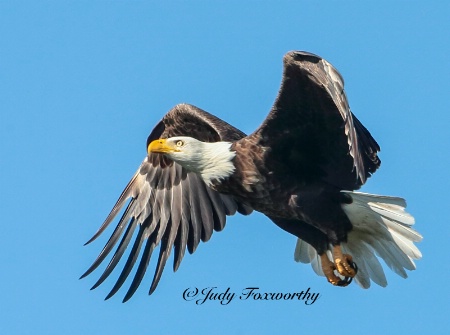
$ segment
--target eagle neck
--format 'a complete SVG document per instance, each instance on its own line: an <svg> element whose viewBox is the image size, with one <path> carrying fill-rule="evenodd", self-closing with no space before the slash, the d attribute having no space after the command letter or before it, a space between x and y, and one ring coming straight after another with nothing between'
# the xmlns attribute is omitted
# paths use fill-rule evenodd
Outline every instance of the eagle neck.
<svg viewBox="0 0 450 335"><path fill-rule="evenodd" d="M205 183L209 186L221 183L222 180L230 176L235 170L234 162L233 161L236 155L235 151L231 149L232 142L215 142L211 143L203 142L202 153L198 171Z"/></svg>

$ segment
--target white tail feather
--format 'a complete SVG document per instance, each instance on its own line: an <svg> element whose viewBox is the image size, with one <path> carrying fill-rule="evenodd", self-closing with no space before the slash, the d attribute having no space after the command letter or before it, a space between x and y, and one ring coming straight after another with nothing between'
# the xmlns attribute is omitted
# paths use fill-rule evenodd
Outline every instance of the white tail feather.
<svg viewBox="0 0 450 335"><path fill-rule="evenodd" d="M369 288L371 280L377 284L384 287L388 284L382 267L376 256L381 257L392 270L403 278L407 277L406 270L415 270L414 259L419 259L423 256L414 243L422 240L422 236L411 228L414 223L414 217L405 211L406 203L403 198L376 195L347 191L342 191L352 198L352 203L341 206L353 225L353 229L348 235L347 242L341 243L342 251L351 255L359 268L355 280L362 288ZM321 266L320 258L314 248L303 240L298 239L294 255L296 261L304 263L311 263L315 272L319 275L324 276ZM332 261L331 252L327 251L328 258Z"/></svg>

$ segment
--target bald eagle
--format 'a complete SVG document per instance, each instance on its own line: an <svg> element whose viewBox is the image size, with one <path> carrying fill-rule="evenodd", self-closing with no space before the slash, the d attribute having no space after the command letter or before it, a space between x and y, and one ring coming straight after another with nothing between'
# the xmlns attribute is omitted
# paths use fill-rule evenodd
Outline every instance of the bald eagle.
<svg viewBox="0 0 450 335"><path fill-rule="evenodd" d="M100 228L86 244L96 239L108 226L127 203L126 208L114 231L96 260L81 278L87 276L100 265L122 237L109 263L93 288L99 286L111 273L118 263L133 236L134 230L138 229L130 254L116 283L106 298L113 296L123 284L141 254L137 269L124 301L130 299L140 284L155 248L160 245L158 260L149 294L155 290L173 248L174 254L174 272L178 269L186 249L192 254L201 241L206 242L211 238L213 231L220 231L224 228L227 216L238 212L247 216L254 210L263 213L282 229L298 238L294 254L295 261L312 264L314 271L336 286L346 286L354 279L362 288L369 288L371 281L386 287L387 281L378 257L400 276L407 277L405 270L415 270L414 260L422 257L414 243L422 239L421 235L411 228L415 219L405 211L406 203L402 198L375 195L356 192L377 169L381 165L377 153L380 149L376 141L350 110L344 90L344 82L340 74L329 62L314 54L297 51L284 55L284 71L280 91L271 111L260 127L248 136L224 121L192 105L181 103L168 112L152 131L147 140L147 155Z"/></svg>

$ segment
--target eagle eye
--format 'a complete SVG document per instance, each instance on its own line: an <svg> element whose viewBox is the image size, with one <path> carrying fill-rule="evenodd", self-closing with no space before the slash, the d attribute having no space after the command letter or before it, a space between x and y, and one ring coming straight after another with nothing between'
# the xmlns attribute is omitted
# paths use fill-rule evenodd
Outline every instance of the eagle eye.
<svg viewBox="0 0 450 335"><path fill-rule="evenodd" d="M176 142L176 146L178 147L182 147L184 144L185 143L181 140L179 140Z"/></svg>

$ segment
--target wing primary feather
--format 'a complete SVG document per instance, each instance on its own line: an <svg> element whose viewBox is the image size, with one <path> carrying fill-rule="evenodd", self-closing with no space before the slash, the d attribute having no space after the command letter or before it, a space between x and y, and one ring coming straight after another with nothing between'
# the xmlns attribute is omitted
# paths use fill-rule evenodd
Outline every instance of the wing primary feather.
<svg viewBox="0 0 450 335"><path fill-rule="evenodd" d="M244 215L248 215L252 213L253 209L249 206L243 203L239 202L237 202L237 206L238 206L237 210L240 214Z"/></svg>
<svg viewBox="0 0 450 335"><path fill-rule="evenodd" d="M173 164L174 168L171 180L171 185L174 186L179 185L179 184L181 181L182 173L182 169L181 165L180 165L176 163Z"/></svg>
<svg viewBox="0 0 450 335"><path fill-rule="evenodd" d="M220 193L220 198L222 199L224 206L225 210L225 214L230 216L235 214L237 210L237 204L235 200L231 197L227 195L221 194Z"/></svg>
<svg viewBox="0 0 450 335"><path fill-rule="evenodd" d="M145 273L151 258L151 256L156 245L157 228L150 236L147 240L144 249L138 268L129 289L126 294L122 302L124 303L130 299L133 296L141 282Z"/></svg>
<svg viewBox="0 0 450 335"><path fill-rule="evenodd" d="M198 182L197 200L199 204L202 224L201 240L206 243L211 237L213 232L214 220L211 206L211 202L206 189L208 187L203 183Z"/></svg>
<svg viewBox="0 0 450 335"><path fill-rule="evenodd" d="M181 187L175 187L171 189L171 201L170 216L172 223L172 225L176 225L177 230L182 216L182 191Z"/></svg>
<svg viewBox="0 0 450 335"><path fill-rule="evenodd" d="M189 254L192 254L196 249L200 241L201 237L201 226L202 226L200 209L196 197L198 193L198 181L195 174L189 172L188 176L189 184L189 197L191 224L189 231L187 245Z"/></svg>
<svg viewBox="0 0 450 335"><path fill-rule="evenodd" d="M125 216L134 200L134 198L128 205L127 209L109 239L100 253L89 269L80 277L80 279L84 278L97 268L99 264L103 261L110 252L116 243L124 229L126 221L124 219Z"/></svg>
<svg viewBox="0 0 450 335"><path fill-rule="evenodd" d="M190 211L189 206L189 192L187 188L187 181L183 180L180 184L181 190L180 190L182 198L181 203L181 219L180 224L178 228L178 232L174 244L174 264L173 269L175 273L177 271L184 256L187 244L189 232Z"/></svg>
<svg viewBox="0 0 450 335"><path fill-rule="evenodd" d="M162 243L160 250L159 258L157 263L157 267L149 294L151 294L156 287L158 283L160 278L166 262L171 250L178 228L180 215L175 215L175 222L172 221L172 206L177 206L174 203L174 190L165 189L160 192L164 192L164 196L163 201L160 205L164 207L161 217L160 226L157 232L156 238L152 250L162 239ZM176 173L173 169L171 172Z"/></svg>
<svg viewBox="0 0 450 335"><path fill-rule="evenodd" d="M171 249L177 233L178 227L172 226L173 222L169 222L170 229L167 228L161 241L160 251L157 266L149 292L149 296L153 293L156 288L158 284L165 266L167 260L170 255Z"/></svg>
<svg viewBox="0 0 450 335"><path fill-rule="evenodd" d="M161 228L159 229L165 229L165 226L168 220L169 220L171 208L170 210L170 193L167 189L163 189L161 190L157 190L155 196L156 206L159 210L159 219Z"/></svg>
<svg viewBox="0 0 450 335"><path fill-rule="evenodd" d="M97 287L106 279L116 266L120 260L122 256L130 241L136 226L134 217L130 222L124 235L116 250L116 251L103 273L96 283L91 287L91 291Z"/></svg>
<svg viewBox="0 0 450 335"><path fill-rule="evenodd" d="M171 178L170 176L171 172L169 168L166 168L162 170L162 175L158 182L157 189L160 190L166 189L170 188L171 185L169 183Z"/></svg>
<svg viewBox="0 0 450 335"><path fill-rule="evenodd" d="M131 196L131 192L137 177L139 170L138 171L133 177L131 181L129 182L117 201L113 208L103 223L97 231L84 245L86 245L90 243L100 236L102 233L108 226L112 221L123 206L124 205L126 200Z"/></svg>
<svg viewBox="0 0 450 335"><path fill-rule="evenodd" d="M161 178L162 172L163 174L163 169L157 168L153 169L152 168L152 173L148 175L147 175L146 179L149 183L152 189L156 189L157 188Z"/></svg>
<svg viewBox="0 0 450 335"><path fill-rule="evenodd" d="M184 256L186 248L188 231L188 223L182 219L178 228L178 232L174 243L174 261L173 270L175 273L178 269Z"/></svg>
<svg viewBox="0 0 450 335"><path fill-rule="evenodd" d="M154 178L155 180L155 174L161 169L155 168L152 164L152 162L148 162L146 165L145 169L142 169L141 173L144 175L145 175L145 179L149 182L151 182ZM148 171L145 173L146 169Z"/></svg>
<svg viewBox="0 0 450 335"><path fill-rule="evenodd" d="M222 231L225 226L226 221L225 206L218 193L210 188L206 187L207 192L209 197L211 201L213 212L214 227L213 227L215 231Z"/></svg>
<svg viewBox="0 0 450 335"><path fill-rule="evenodd" d="M170 234L169 238L170 242L170 249L173 245L176 250L177 246L173 244L179 233L179 226L183 223L181 223L183 215L182 214L182 205L183 207L182 200L182 192L183 190L180 182L179 187L172 188L172 204L170 222ZM177 259L175 256L174 261L174 266ZM176 251L174 255L177 255Z"/></svg>
<svg viewBox="0 0 450 335"><path fill-rule="evenodd" d="M148 227L141 225L137 236L125 265L116 283L110 292L106 297L105 300L107 300L113 296L121 287L131 271L135 263L140 251L143 241L145 238L145 234L144 234Z"/></svg>

